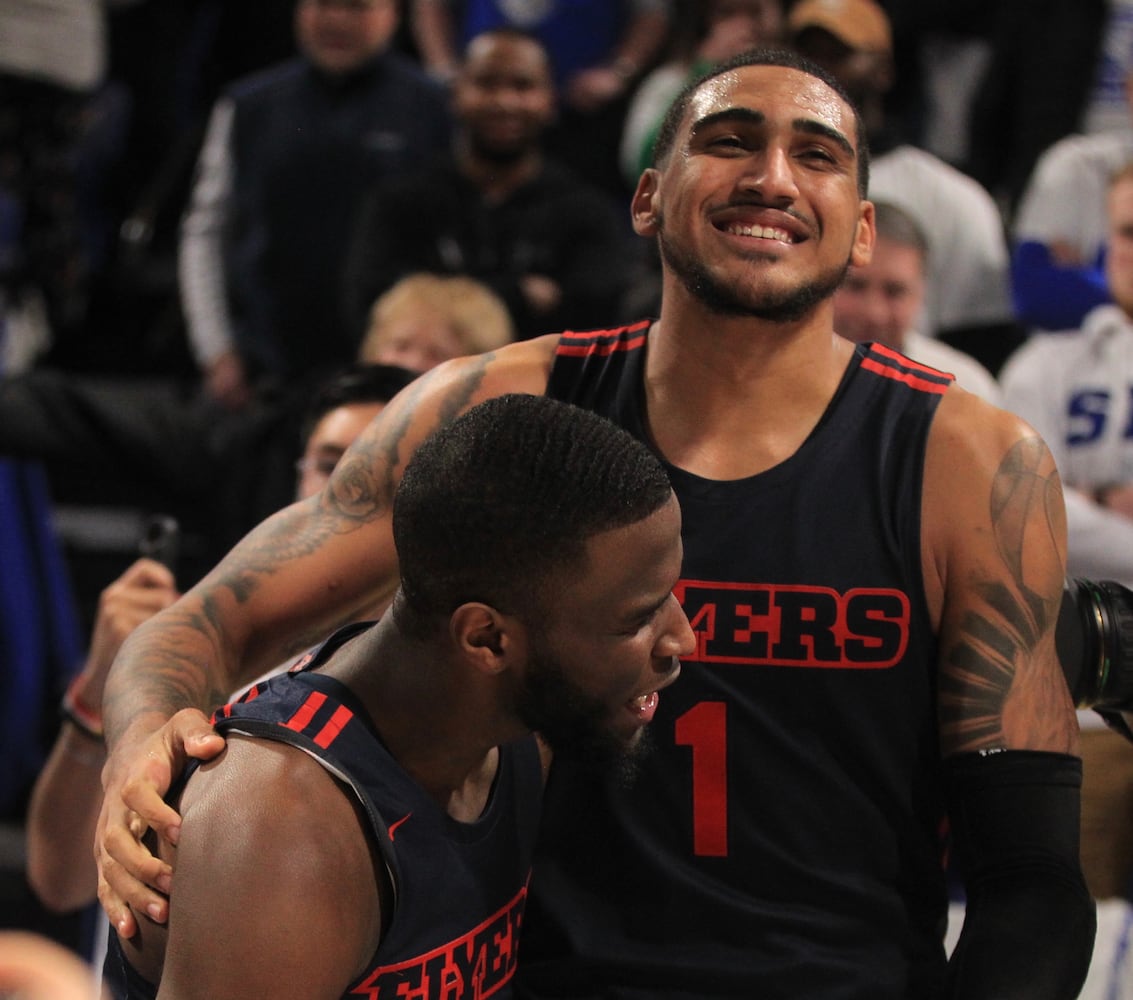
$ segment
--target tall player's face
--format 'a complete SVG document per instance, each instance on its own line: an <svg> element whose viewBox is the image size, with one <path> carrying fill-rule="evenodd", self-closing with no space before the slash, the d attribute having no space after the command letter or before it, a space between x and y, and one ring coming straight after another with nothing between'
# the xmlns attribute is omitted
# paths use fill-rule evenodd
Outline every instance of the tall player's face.
<svg viewBox="0 0 1133 1000"><path fill-rule="evenodd" d="M660 170L645 171L634 197L634 220L639 233L658 236L664 265L677 280L677 288L721 315L749 315L781 322L798 320L835 291L850 264L866 264L873 241L872 206L858 195L855 123L852 109L822 81L793 68L751 65L707 81L694 96L670 154Z"/></svg>

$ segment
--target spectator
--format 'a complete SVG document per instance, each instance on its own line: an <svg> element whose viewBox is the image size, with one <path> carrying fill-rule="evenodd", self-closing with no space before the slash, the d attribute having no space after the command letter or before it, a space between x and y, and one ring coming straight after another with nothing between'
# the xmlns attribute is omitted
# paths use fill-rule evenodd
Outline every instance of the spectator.
<svg viewBox="0 0 1133 1000"><path fill-rule="evenodd" d="M416 372L423 372L448 359L494 350L514 340L514 332L511 319L503 302L486 286L470 278L416 273L403 278L379 297L371 308L369 324L362 342L360 361L398 365Z"/></svg>
<svg viewBox="0 0 1133 1000"><path fill-rule="evenodd" d="M1090 310L1079 332L1036 334L1011 357L1000 375L1006 406L1029 421L1048 441L1066 488L1068 524L1068 572L1074 576L1115 580L1133 588L1133 440L1128 436L1133 416L1133 209L1133 165L1127 165L1111 179L1105 198L1108 231L1104 265L1107 284L1115 302Z"/></svg>
<svg viewBox="0 0 1133 1000"><path fill-rule="evenodd" d="M470 43L452 91L457 133L452 149L442 160L410 176L377 185L356 233L349 269L347 297L360 330L373 300L404 275L416 271L470 276L487 285L506 302L519 337L525 338L565 326L583 327L601 322L618 303L628 280L626 232L606 195L583 182L543 152L543 135L554 114L554 95L546 53L538 41L511 28L481 34Z"/></svg>
<svg viewBox="0 0 1133 1000"><path fill-rule="evenodd" d="M1107 203L1109 185L1114 173L1133 158L1133 124L1127 122L1126 129L1065 136L1042 153L1024 190L1013 224L1012 278L1015 309L1020 322L1033 330L1059 331L1079 328L1092 308L1112 301L1107 282L1104 256L1108 230ZM1133 75L1125 80L1127 114L1133 118Z"/></svg>
<svg viewBox="0 0 1133 1000"><path fill-rule="evenodd" d="M973 355L993 372L1020 339L1010 302L1009 257L1003 222L994 200L977 182L925 150L896 141L888 130L883 100L894 81L891 29L885 11L873 0L801 0L791 10L788 21L788 39L799 52L824 66L840 79L860 108L867 128L872 157L870 197L893 202L911 214L930 239L929 277L924 313L917 326L925 335L941 338Z"/></svg>
<svg viewBox="0 0 1133 1000"><path fill-rule="evenodd" d="M749 49L782 42L785 25L785 0L705 0L701 3L686 5L686 23L674 40L675 57L650 71L637 86L630 101L620 141L620 164L624 177L632 189L641 173L650 165L653 144L662 119L673 99L685 84L715 64Z"/></svg>
<svg viewBox="0 0 1133 1000"><path fill-rule="evenodd" d="M1088 135L1113 130L1124 131L1129 129L1128 92L1128 79L1133 72L1133 0L1108 0L1106 14L1093 74L1088 79L1090 87L1081 119L1082 130Z"/></svg>
<svg viewBox="0 0 1133 1000"><path fill-rule="evenodd" d="M638 78L654 64L668 38L671 27L671 0L545 0L539 3L515 3L504 0L411 0L411 26L425 65L440 78L453 79L462 53L473 38L486 31L508 26L530 32L542 42L549 56L560 106L559 115L549 139L554 154L590 182L615 195L625 194L615 155L629 96Z"/></svg>
<svg viewBox="0 0 1133 1000"><path fill-rule="evenodd" d="M994 377L971 356L937 339L924 336L915 327L921 314L927 279L928 240L912 217L896 205L875 201L876 238L869 263L851 267L844 282L834 296L834 325L839 334L856 343L880 343L904 354L914 360L955 376L957 384L996 405L1001 403L1000 389Z"/></svg>
<svg viewBox="0 0 1133 1000"><path fill-rule="evenodd" d="M105 21L101 0L57 0L51 3L24 2L0 4L0 350L27 365L53 342L80 331L86 312L88 259L84 247L77 174L84 113L105 73ZM4 342L18 330L27 331L19 347ZM12 316L12 332L4 334L4 319Z"/></svg>
<svg viewBox="0 0 1133 1000"><path fill-rule="evenodd" d="M1053 143L1079 129L1095 75L1104 26L1113 4L1112 0L1001 0L992 4L946 0L936 6L961 21L967 31L977 30L986 37L991 58L971 104L969 154L965 163L967 171L993 193L1008 221L1017 209L1020 196L1040 154ZM950 97L946 79L941 81L943 98Z"/></svg>
<svg viewBox="0 0 1133 1000"><path fill-rule="evenodd" d="M254 385L263 378L286 382L339 367L357 356L359 331L349 327L340 307L341 272L359 199L377 179L405 171L449 142L449 123L443 92L407 57L389 47L398 23L398 0L296 0L295 33L303 56L234 84L215 106L199 161L199 174L184 222L180 258L181 287L190 340L210 394L232 409L246 405Z"/></svg>

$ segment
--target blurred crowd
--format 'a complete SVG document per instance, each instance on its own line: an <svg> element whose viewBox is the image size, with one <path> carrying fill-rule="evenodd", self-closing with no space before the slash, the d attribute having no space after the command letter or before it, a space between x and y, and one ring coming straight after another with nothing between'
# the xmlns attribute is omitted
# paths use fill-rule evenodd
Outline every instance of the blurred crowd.
<svg viewBox="0 0 1133 1000"><path fill-rule="evenodd" d="M0 8L0 490L0 630L12 667L1 690L25 749L0 807L17 824L58 725L53 706L83 661L99 588L68 609L67 567L51 537L50 510L60 499L170 511L180 519L202 570L295 491L294 466L306 440L303 418L319 389L356 364L398 366L408 379L450 358L549 332L610 326L652 315L660 291L655 249L631 234L628 203L669 100L701 70L754 46L794 47L835 73L860 106L868 129L880 242L872 264L851 274L836 300L836 329L853 340L881 342L958 376L960 384L1023 415L1046 435L1068 489L1071 573L1133 584L1133 327L1131 175L1119 173L1133 157L1133 0L583 0L524 4L502 0L103 0L11 0ZM136 573L126 584L172 594L171 578ZM1133 780L1124 757L1119 800L1133 827ZM1104 890L1127 892L1133 870L1124 870Z"/></svg>

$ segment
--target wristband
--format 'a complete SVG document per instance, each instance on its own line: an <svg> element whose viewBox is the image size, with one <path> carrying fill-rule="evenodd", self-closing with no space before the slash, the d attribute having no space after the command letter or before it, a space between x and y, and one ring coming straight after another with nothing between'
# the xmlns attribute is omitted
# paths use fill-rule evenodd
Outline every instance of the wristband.
<svg viewBox="0 0 1133 1000"><path fill-rule="evenodd" d="M80 677L76 676L69 684L64 694L61 705L61 714L64 720L68 721L73 725L84 735L101 743L104 738L104 732L101 713L91 708L82 702L77 692Z"/></svg>

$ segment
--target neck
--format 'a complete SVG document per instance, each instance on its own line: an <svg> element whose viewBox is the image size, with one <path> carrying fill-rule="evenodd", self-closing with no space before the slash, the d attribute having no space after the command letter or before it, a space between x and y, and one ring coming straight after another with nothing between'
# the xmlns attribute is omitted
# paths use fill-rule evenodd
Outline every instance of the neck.
<svg viewBox="0 0 1133 1000"><path fill-rule="evenodd" d="M482 814L498 761L497 746L522 734L522 726L501 717L492 688L475 686L447 654L442 643L408 640L394 625L388 612L376 626L338 651L323 670L348 686L362 703L390 754L453 818L468 822Z"/></svg>
<svg viewBox="0 0 1133 1000"><path fill-rule="evenodd" d="M832 307L828 299L799 321L782 323L747 317L720 316L707 310L697 299L666 287L660 319L650 335L645 378L646 421L655 444L670 463L705 478L725 480L752 476L782 462L796 451L822 417L844 373L854 347L832 331Z"/></svg>

